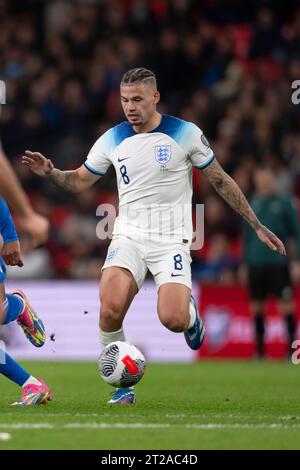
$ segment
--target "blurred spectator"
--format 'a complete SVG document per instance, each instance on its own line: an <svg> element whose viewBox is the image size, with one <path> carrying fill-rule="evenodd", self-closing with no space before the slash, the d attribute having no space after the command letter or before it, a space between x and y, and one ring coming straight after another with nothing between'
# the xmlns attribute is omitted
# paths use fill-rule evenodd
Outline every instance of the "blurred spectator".
<svg viewBox="0 0 300 470"><path fill-rule="evenodd" d="M292 286L289 268L290 257L281 255L268 249L258 240L254 231L245 223L244 252L244 261L248 268L248 277L251 305L251 311L253 315L258 358L264 357L264 313L268 296L272 295L276 298L278 309L285 321L287 333L288 347L288 354L292 353L291 346L295 338L296 328L294 315L295 309ZM286 245L290 238L295 241L294 257L299 260L300 256L300 227L297 215L297 209L293 201L288 198L277 193L277 181L275 173L268 167L259 167L254 171L255 193L251 200L251 205L261 222L279 237ZM299 261L297 261L298 267L299 274Z"/></svg>
<svg viewBox="0 0 300 470"><path fill-rule="evenodd" d="M228 238L222 233L214 234L209 242L209 247L204 260L194 270L194 278L206 282L219 282L222 284L232 284L235 280L235 273L237 265L236 261L230 254L230 246Z"/></svg>
<svg viewBox="0 0 300 470"><path fill-rule="evenodd" d="M271 8L262 7L258 10L256 22L254 29L254 35L250 51L250 57L254 58L263 57L269 57L273 54L279 54L279 50L282 45L282 40L280 32L280 27L279 23L275 20L274 14Z"/></svg>

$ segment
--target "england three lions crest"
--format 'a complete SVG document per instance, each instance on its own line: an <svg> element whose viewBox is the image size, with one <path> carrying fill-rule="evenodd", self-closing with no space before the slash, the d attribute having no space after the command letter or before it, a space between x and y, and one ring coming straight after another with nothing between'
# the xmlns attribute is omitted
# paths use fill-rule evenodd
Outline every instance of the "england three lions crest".
<svg viewBox="0 0 300 470"><path fill-rule="evenodd" d="M155 146L155 158L157 162L161 165L164 165L170 161L171 157L171 145L166 145L164 146Z"/></svg>

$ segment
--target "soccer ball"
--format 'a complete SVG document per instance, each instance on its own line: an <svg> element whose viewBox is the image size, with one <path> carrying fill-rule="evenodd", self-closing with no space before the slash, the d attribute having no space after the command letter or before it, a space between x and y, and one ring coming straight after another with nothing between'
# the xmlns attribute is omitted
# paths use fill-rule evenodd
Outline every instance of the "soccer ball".
<svg viewBox="0 0 300 470"><path fill-rule="evenodd" d="M100 375L106 383L115 387L128 387L133 386L140 381L144 374L146 362L142 353L132 344L125 342L117 341L106 346L102 352L99 359L99 371Z"/></svg>

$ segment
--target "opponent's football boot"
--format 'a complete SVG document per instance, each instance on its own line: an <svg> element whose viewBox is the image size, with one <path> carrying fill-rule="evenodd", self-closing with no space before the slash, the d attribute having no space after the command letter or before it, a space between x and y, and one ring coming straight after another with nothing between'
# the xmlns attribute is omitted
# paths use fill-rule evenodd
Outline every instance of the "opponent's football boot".
<svg viewBox="0 0 300 470"><path fill-rule="evenodd" d="M31 406L36 405L43 404L52 399L52 395L51 391L42 378L38 378L42 385L30 384L24 387L22 391L21 401L13 403L12 406Z"/></svg>
<svg viewBox="0 0 300 470"><path fill-rule="evenodd" d="M44 325L41 319L40 320L30 304L25 294L20 290L16 290L18 291L13 292L13 295L17 295L22 298L25 304L24 310L21 314L17 319L17 323L21 326L27 338L34 346L39 347L43 346L45 342L46 338L46 334Z"/></svg>

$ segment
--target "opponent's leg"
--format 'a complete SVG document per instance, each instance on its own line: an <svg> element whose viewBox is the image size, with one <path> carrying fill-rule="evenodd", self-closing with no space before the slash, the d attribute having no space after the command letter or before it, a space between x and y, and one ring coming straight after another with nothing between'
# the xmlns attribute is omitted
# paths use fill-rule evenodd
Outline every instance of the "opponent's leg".
<svg viewBox="0 0 300 470"><path fill-rule="evenodd" d="M38 378L38 379L31 375L16 362L12 357L2 350L0 353L0 373L21 387L22 387L22 394L20 402L13 403L13 405L23 406L36 405L40 404L52 399L51 392L49 388L43 380L44 379Z"/></svg>
<svg viewBox="0 0 300 470"><path fill-rule="evenodd" d="M6 294L5 289L3 282L0 282L0 300L1 304L0 319L0 324L7 324L17 319L22 313L24 309L24 301L17 296L9 294Z"/></svg>
<svg viewBox="0 0 300 470"><path fill-rule="evenodd" d="M30 304L25 294L20 289L10 294L6 294L5 291L3 282L1 282L2 288L0 292L0 301L2 305L0 312L0 324L7 324L15 320L21 326L26 337L34 346L39 347L44 345L46 338L45 328L42 321L40 320Z"/></svg>
<svg viewBox="0 0 300 470"><path fill-rule="evenodd" d="M16 290L13 294L6 295L9 299L15 298L19 299L23 304L23 309L21 313L17 318L17 322L21 327L27 339L36 347L42 347L46 340L46 333L44 325L42 321L34 310L24 292L20 290Z"/></svg>
<svg viewBox="0 0 300 470"><path fill-rule="evenodd" d="M4 305L3 305L6 300L6 298L4 286L2 282L0 282L0 325L4 324L5 318L6 318L6 314L5 310Z"/></svg>
<svg viewBox="0 0 300 470"><path fill-rule="evenodd" d="M196 350L200 348L204 340L205 334L205 329L204 324L199 314L195 300L191 294L191 289L183 284L171 282L162 284L159 288L158 295L158 315L162 324L171 331L176 332L184 332L186 341L191 349Z"/></svg>
<svg viewBox="0 0 300 470"><path fill-rule="evenodd" d="M122 326L124 318L131 303L134 297L138 291L138 287L132 274L127 269L115 266L104 269L102 276L100 288L100 300L101 304L100 311L100 340L103 347L107 346L109 343L117 341L126 341L125 335ZM108 404L130 404L135 402L135 397L133 388L121 388L116 390Z"/></svg>
<svg viewBox="0 0 300 470"><path fill-rule="evenodd" d="M22 394L21 401L14 404L25 406L39 404L51 399L51 394L50 390L42 379L37 379L31 375L25 370L2 348L0 348L0 373L18 385L22 387ZM4 284L0 282L0 293L1 311L0 324L6 324L15 319L20 315L24 308L23 302L16 296L6 296Z"/></svg>

